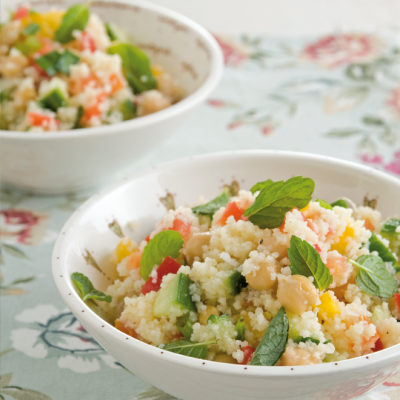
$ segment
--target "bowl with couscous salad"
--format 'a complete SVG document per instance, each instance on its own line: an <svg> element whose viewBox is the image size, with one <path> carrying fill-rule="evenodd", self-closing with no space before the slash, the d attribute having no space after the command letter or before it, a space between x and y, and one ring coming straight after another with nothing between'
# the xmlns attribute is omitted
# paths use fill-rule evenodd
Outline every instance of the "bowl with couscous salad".
<svg viewBox="0 0 400 400"><path fill-rule="evenodd" d="M2 21L0 29L0 138L2 142L1 169L2 181L38 191L63 191L91 185L120 169L167 137L193 108L212 90L219 78L222 67L220 51L212 36L190 20L163 8L142 2L102 2L79 4L67 0L53 3L40 0L14 7L7 20ZM104 156L113 161L104 163Z"/></svg>
<svg viewBox="0 0 400 400"><path fill-rule="evenodd" d="M53 274L61 295L83 325L111 355L137 375L178 398L193 399L243 398L350 399L367 391L400 369L400 296L399 291L400 211L399 207L400 183L396 178L349 162L311 155L286 152L250 151L202 156L163 165L108 188L80 208L65 225L53 251Z"/></svg>

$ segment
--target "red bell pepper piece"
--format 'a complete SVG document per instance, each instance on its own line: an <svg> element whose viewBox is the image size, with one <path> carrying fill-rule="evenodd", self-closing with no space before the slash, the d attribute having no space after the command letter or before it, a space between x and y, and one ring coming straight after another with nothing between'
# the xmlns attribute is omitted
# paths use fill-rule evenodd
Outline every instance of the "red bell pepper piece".
<svg viewBox="0 0 400 400"><path fill-rule="evenodd" d="M145 295L146 294L152 291L157 291L159 290L164 276L171 273L176 275L181 266L177 261L168 256L164 260L158 268L157 271L157 277L158 278L154 279L150 276L142 288L141 293Z"/></svg>
<svg viewBox="0 0 400 400"><path fill-rule="evenodd" d="M243 217L245 210L238 206L239 205L235 202L231 202L227 204L227 205L224 212L220 218L217 223L218 224L223 226L226 225L227 220L230 216L234 216L235 221L243 220L247 221L248 219L247 217Z"/></svg>
<svg viewBox="0 0 400 400"><path fill-rule="evenodd" d="M395 298L398 309L400 310L400 295L399 293L395 293L397 294L394 294L394 298Z"/></svg>
<svg viewBox="0 0 400 400"><path fill-rule="evenodd" d="M375 347L373 348L372 349L373 352L376 352L384 349L383 345L379 337L375 343Z"/></svg>
<svg viewBox="0 0 400 400"><path fill-rule="evenodd" d="M191 229L191 224L189 223L187 223L178 218L175 218L173 224L172 228L168 229L171 230L173 230L179 232L184 240L186 240L189 238Z"/></svg>
<svg viewBox="0 0 400 400"><path fill-rule="evenodd" d="M97 48L97 47L92 37L88 32L84 31L81 33L81 37L79 39L79 50L83 51L84 50L89 50L90 52L94 52Z"/></svg>
<svg viewBox="0 0 400 400"><path fill-rule="evenodd" d="M255 351L256 350L252 347L250 346L246 346L241 348L244 354L244 358L242 362L238 364L245 365L249 365L251 361Z"/></svg>
<svg viewBox="0 0 400 400"><path fill-rule="evenodd" d="M318 244L314 244L316 245L313 245L317 252L320 253L322 251Z"/></svg>
<svg viewBox="0 0 400 400"><path fill-rule="evenodd" d="M29 15L29 11L28 7L24 6L18 8L15 12L13 16L12 20L19 20L24 18L28 16Z"/></svg>

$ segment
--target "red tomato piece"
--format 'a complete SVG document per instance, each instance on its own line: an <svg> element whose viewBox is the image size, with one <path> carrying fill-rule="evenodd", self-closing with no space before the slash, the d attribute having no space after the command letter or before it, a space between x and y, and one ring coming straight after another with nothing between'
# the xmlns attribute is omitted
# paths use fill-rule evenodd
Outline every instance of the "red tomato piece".
<svg viewBox="0 0 400 400"><path fill-rule="evenodd" d="M81 51L85 50L89 50L90 52L94 52L97 48L97 47L92 37L88 32L84 31L81 33L81 37L79 39L79 50Z"/></svg>
<svg viewBox="0 0 400 400"><path fill-rule="evenodd" d="M30 125L35 126L40 126L47 125L54 119L49 116L48 116L38 113L32 111L28 113L28 118Z"/></svg>
<svg viewBox="0 0 400 400"><path fill-rule="evenodd" d="M241 348L244 354L244 358L242 362L238 364L245 365L249 365L251 361L255 351L256 350L252 347L250 346L246 346Z"/></svg>
<svg viewBox="0 0 400 400"><path fill-rule="evenodd" d="M396 293L398 294L394 294L394 297L396 301L397 305L397 306L400 310L400 294Z"/></svg>
<svg viewBox="0 0 400 400"><path fill-rule="evenodd" d="M28 16L29 15L29 11L28 7L24 6L18 8L15 12L13 16L12 20L19 20L24 18Z"/></svg>
<svg viewBox="0 0 400 400"><path fill-rule="evenodd" d="M150 241L150 235L149 235L144 239L148 242Z"/></svg>
<svg viewBox="0 0 400 400"><path fill-rule="evenodd" d="M376 352L384 349L383 345L379 337L375 343L375 347L371 349L373 350L372 351Z"/></svg>
<svg viewBox="0 0 400 400"><path fill-rule="evenodd" d="M224 212L220 218L217 223L218 224L223 226L226 225L227 220L230 216L234 216L235 221L243 220L247 221L248 219L247 217L243 217L245 210L240 207L236 202L231 202L227 204L227 205Z"/></svg>
<svg viewBox="0 0 400 400"><path fill-rule="evenodd" d="M171 273L176 275L181 266L177 261L168 256L164 260L158 268L157 271L157 277L154 282L153 278L150 276L142 288L141 293L145 295L146 294L152 291L156 291L157 292L160 288L161 283L164 276Z"/></svg>
<svg viewBox="0 0 400 400"><path fill-rule="evenodd" d="M179 232L184 240L186 240L189 238L191 229L191 224L189 223L187 223L178 218L175 218L172 228L168 229L171 230L173 230Z"/></svg>
<svg viewBox="0 0 400 400"><path fill-rule="evenodd" d="M322 251L318 245L316 244L315 243L314 247L317 251L319 253Z"/></svg>

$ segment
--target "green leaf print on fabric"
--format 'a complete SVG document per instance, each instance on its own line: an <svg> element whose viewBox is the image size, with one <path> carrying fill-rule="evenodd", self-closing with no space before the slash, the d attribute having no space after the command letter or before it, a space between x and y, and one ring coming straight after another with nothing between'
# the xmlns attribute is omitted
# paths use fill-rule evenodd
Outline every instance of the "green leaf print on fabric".
<svg viewBox="0 0 400 400"><path fill-rule="evenodd" d="M21 284L28 283L36 279L36 277L34 276L30 276L22 278L15 279L15 280L6 285L3 285L3 276L0 272L0 296L7 295L20 295L29 293L29 292L23 289L15 287L17 285Z"/></svg>
<svg viewBox="0 0 400 400"><path fill-rule="evenodd" d="M9 396L17 400L53 400L44 393L29 389L22 388L17 386L9 386L9 385L14 374L11 373L0 376L0 399L5 399L4 396L5 395Z"/></svg>
<svg viewBox="0 0 400 400"><path fill-rule="evenodd" d="M1 245L2 249L4 249L5 253L7 253L12 256L15 257L23 259L29 259L25 253L21 250L15 246L3 243Z"/></svg>

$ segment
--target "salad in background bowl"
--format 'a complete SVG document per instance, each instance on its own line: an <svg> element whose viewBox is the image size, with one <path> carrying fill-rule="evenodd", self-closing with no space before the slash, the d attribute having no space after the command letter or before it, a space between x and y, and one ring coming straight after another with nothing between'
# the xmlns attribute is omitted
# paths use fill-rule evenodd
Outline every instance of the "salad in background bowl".
<svg viewBox="0 0 400 400"><path fill-rule="evenodd" d="M52 9L46 12L38 12L27 6L21 6L10 16L10 20L2 25L0 32L1 53L0 72L0 128L12 131L37 132L60 131L114 124L154 113L170 106L184 97L184 92L175 82L172 76L164 70L160 64L151 66L150 60L144 51L133 45L130 38L114 23L104 23L98 15L91 12L88 4L76 4L66 9Z"/></svg>
<svg viewBox="0 0 400 400"><path fill-rule="evenodd" d="M270 399L287 398L350 399L367 391L400 369L398 318L397 248L399 212L397 198L400 192L400 181L385 174L349 162L311 155L285 152L249 151L207 155L170 163L136 175L105 190L82 206L64 227L53 251L53 276L62 297L83 325L109 353L134 373L161 389L179 398L194 399L227 397L257 399L268 393ZM267 204L270 190L279 185L283 191L296 182L297 193L288 191L276 208ZM246 191L232 193L229 187L233 178ZM176 205L185 205L172 210L172 192ZM198 193L204 194L199 205Z"/></svg>
<svg viewBox="0 0 400 400"><path fill-rule="evenodd" d="M161 143L173 133L185 119L214 89L222 74L223 60L220 48L210 33L189 19L165 8L141 0L112 2L103 1L91 3L90 8L73 0L48 1L36 0L27 5L8 4L14 12L10 21L3 26L0 37L8 43L3 45L0 64L1 82L0 178L2 182L33 192L46 194L71 193L102 184L129 171L136 160Z"/></svg>

